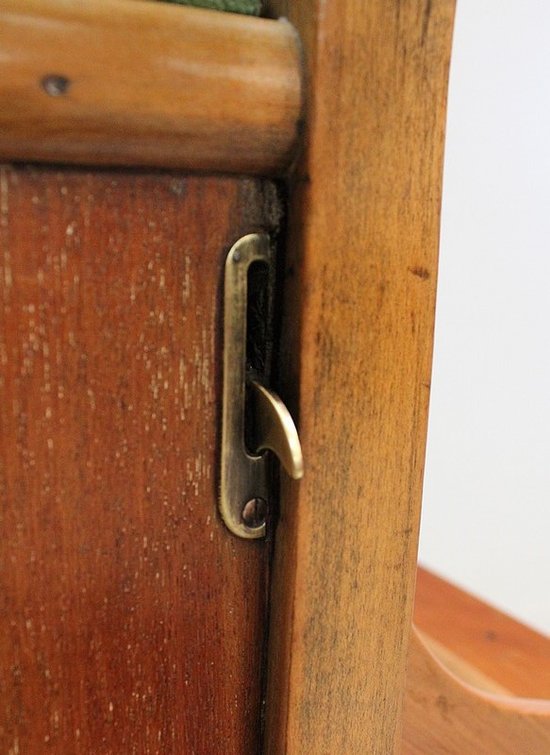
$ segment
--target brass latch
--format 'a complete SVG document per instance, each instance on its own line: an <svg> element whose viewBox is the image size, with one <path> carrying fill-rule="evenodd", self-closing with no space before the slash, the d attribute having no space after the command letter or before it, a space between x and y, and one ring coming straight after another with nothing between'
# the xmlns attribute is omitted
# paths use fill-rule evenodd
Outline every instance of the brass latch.
<svg viewBox="0 0 550 755"><path fill-rule="evenodd" d="M238 240L229 251L225 266L223 392L220 493L220 507L222 518L231 532L245 539L264 537L266 513L272 494L269 488L268 451L274 452L289 475L295 479L301 478L303 473L303 459L298 433L289 411L279 397L265 385L270 373L269 335L271 330L274 268L274 255L269 236L265 234L249 234ZM253 335L257 328L259 336L254 343ZM248 285L251 277L254 285Z"/></svg>

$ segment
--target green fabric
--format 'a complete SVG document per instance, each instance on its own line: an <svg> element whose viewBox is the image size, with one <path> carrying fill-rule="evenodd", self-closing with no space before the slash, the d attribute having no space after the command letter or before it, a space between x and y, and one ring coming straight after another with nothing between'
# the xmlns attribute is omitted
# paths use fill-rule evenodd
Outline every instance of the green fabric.
<svg viewBox="0 0 550 755"><path fill-rule="evenodd" d="M261 0L163 0L166 2L170 2L179 4L230 12L252 15L259 15L261 8Z"/></svg>

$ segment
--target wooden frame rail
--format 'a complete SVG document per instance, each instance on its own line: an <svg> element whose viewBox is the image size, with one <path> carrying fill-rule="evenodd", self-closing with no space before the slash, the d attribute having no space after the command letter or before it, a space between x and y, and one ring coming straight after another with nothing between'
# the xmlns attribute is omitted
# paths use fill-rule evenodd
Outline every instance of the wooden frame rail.
<svg viewBox="0 0 550 755"><path fill-rule="evenodd" d="M74 0L0 0L0 36L2 44L0 103L0 159L132 166L136 165L268 175L284 172L292 159L301 109L300 63L298 38L290 23L159 3L102 0L86 3Z"/></svg>

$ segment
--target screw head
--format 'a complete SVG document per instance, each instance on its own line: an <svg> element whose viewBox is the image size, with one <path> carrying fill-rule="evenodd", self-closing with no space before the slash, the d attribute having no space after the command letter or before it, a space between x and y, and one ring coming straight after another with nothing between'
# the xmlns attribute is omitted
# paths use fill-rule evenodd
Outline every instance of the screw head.
<svg viewBox="0 0 550 755"><path fill-rule="evenodd" d="M251 499L244 504L241 514L243 523L248 527L255 530L265 524L267 513L267 504L264 499L257 497Z"/></svg>

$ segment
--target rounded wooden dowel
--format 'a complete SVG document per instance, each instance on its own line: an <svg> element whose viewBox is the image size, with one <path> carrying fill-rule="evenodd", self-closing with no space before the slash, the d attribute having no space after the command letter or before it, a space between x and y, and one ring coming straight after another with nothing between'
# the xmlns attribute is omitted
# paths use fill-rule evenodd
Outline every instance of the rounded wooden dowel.
<svg viewBox="0 0 550 755"><path fill-rule="evenodd" d="M159 3L101 0L88 4L75 0L2 0L0 18L1 57L0 62L0 159L115 165L141 165L209 171L275 174L284 172L292 159L301 108L301 87L298 37L290 23Z"/></svg>

